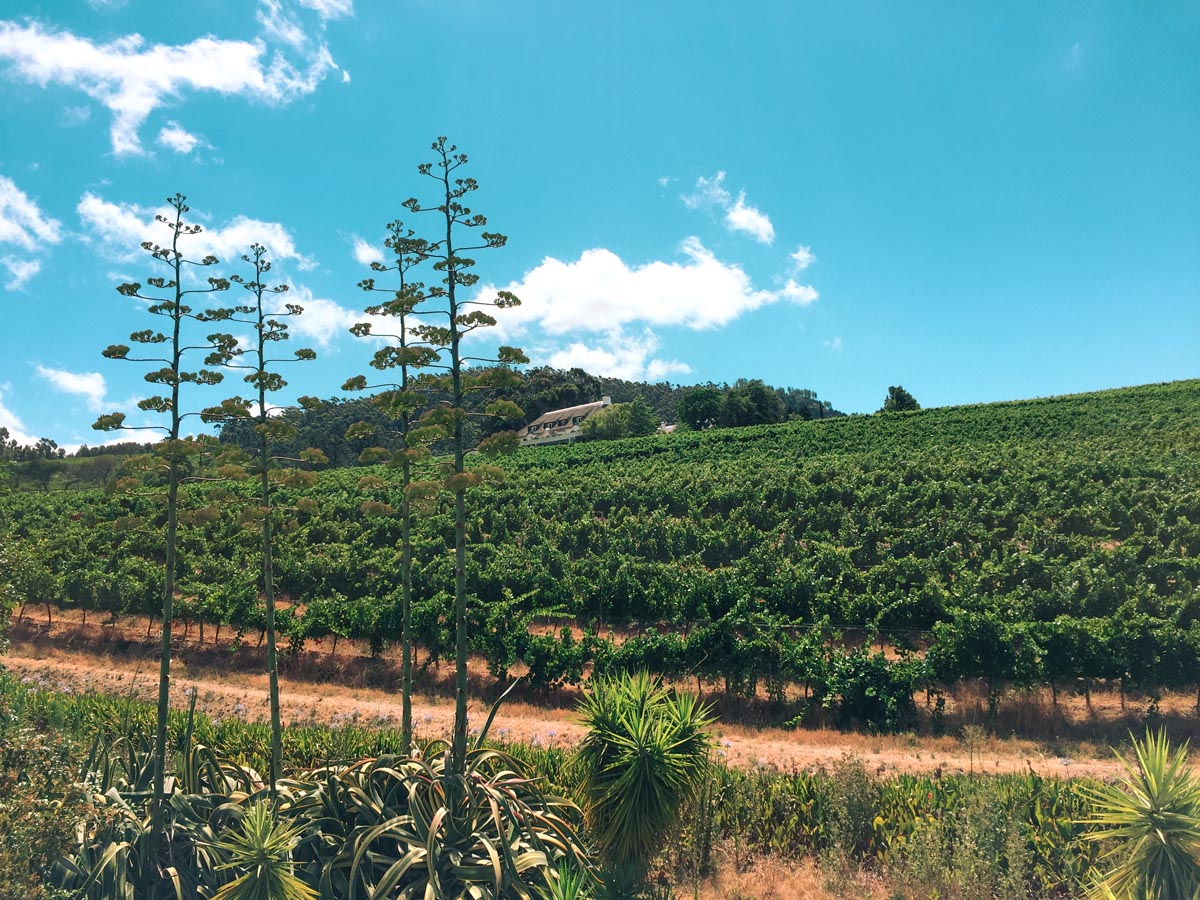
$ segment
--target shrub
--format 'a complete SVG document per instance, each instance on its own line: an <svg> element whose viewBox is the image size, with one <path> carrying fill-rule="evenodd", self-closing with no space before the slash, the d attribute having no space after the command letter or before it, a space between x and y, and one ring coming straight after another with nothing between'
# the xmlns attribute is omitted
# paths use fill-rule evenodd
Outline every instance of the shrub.
<svg viewBox="0 0 1200 900"><path fill-rule="evenodd" d="M663 843L682 803L693 795L698 778L707 763L710 741L706 728L711 722L708 708L700 705L695 696L673 692L660 681L644 672L596 679L580 702L581 717L589 730L579 748L580 787L591 835L608 863L624 862L630 882L639 880Z"/></svg>

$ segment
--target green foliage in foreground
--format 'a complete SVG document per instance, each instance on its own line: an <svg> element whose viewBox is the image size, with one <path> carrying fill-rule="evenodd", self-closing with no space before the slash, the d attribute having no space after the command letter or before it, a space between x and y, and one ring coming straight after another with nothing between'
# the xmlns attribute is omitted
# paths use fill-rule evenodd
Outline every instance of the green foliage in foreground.
<svg viewBox="0 0 1200 900"><path fill-rule="evenodd" d="M578 751L579 795L586 811L590 835L612 869L624 868L638 881L659 850L682 804L695 795L696 785L706 765L710 743L707 727L713 722L708 709L701 706L693 695L673 692L646 672L594 681L580 703L581 718L588 731Z"/></svg>
<svg viewBox="0 0 1200 900"><path fill-rule="evenodd" d="M1089 782L1027 776L901 776L879 779L854 760L841 760L828 771L783 773L764 768L746 772L720 765L720 750L676 820L657 864L677 884L711 871L717 847L730 848L736 865L760 853L794 860L812 854L882 868L913 897L976 897L1016 895L1015 884L1030 898L1075 897L1092 881L1098 858L1107 846L1082 840L1092 808ZM130 752L143 723L154 721L151 707L94 695L68 696L26 686L4 676L0 684L9 711L0 721L0 731L11 740L18 729L57 730L59 743L74 741L82 768L92 770L91 808L58 804L70 795L70 779L60 776L45 782L25 774L24 781L39 788L0 807L0 834L39 801L61 811L58 834L72 836L72 823L85 820L104 824L110 838L135 842L142 820L114 798L103 799L123 781L145 792L149 774L142 755ZM248 784L226 760L236 756L265 762L269 757L269 729L235 720L215 722L199 712L171 718L172 771L182 794L170 807L182 823L211 822L228 795L251 797L256 789L252 773ZM353 764L360 759L381 757L380 747L399 740L399 733L358 725L289 727L285 732L285 771L312 769L313 758L334 761L316 769L339 776L321 781L324 803L362 803L348 814L352 829L382 822L379 796L395 796L397 782L382 763ZM573 795L581 782L578 766L563 750L512 746L503 749L550 793ZM168 846L181 872L221 864L185 853L185 845ZM292 855L298 870L308 879L316 849L301 842ZM284 803L292 796L318 787L312 779L285 783ZM92 870L100 865L99 838L80 857ZM346 877L354 859L343 856L334 871ZM109 750L86 761L91 746ZM421 790L435 790L427 778Z"/></svg>
<svg viewBox="0 0 1200 900"><path fill-rule="evenodd" d="M1088 790L1093 809L1083 823L1097 829L1085 836L1088 841L1113 840L1117 842L1105 856L1115 858L1119 864L1102 878L1098 878L1089 896L1098 900L1193 900L1200 897L1200 777L1188 765L1186 744L1173 752L1165 732L1160 731L1134 743L1136 764L1123 760L1127 775L1115 785L1099 784Z"/></svg>

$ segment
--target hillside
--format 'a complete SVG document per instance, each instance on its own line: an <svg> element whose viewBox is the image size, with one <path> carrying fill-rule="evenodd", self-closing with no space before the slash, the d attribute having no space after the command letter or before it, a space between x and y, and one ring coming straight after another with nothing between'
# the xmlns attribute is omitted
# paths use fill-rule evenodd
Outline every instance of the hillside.
<svg viewBox="0 0 1200 900"><path fill-rule="evenodd" d="M746 693L763 687L779 699L800 692L858 717L886 720L902 715L912 689L980 676L993 684L1088 684L1102 678L1124 689L1195 686L1200 674L1200 382L1188 381L1075 396L523 450L501 462L505 480L475 489L470 502L476 648L498 673L523 664L536 682L574 681L585 667L650 666L677 676L689 672ZM297 604L284 620L295 641L331 633L383 641L395 631L396 519L361 515L362 502L395 500L389 486L360 492L359 469L326 472L306 495L317 503L317 514L294 513L282 530L277 566L279 585ZM17 555L16 578L31 601L49 596L111 612L154 609L158 582L151 499L85 493L5 496L5 542ZM239 527L236 505L208 506L214 487L192 488L193 522L183 535L184 613L255 630L255 532ZM415 592L423 652L442 656L449 646L444 620L451 575L445 505L418 517ZM565 615L592 634L533 627ZM879 636L893 648L886 656L855 647ZM922 651L897 661L895 647Z"/></svg>

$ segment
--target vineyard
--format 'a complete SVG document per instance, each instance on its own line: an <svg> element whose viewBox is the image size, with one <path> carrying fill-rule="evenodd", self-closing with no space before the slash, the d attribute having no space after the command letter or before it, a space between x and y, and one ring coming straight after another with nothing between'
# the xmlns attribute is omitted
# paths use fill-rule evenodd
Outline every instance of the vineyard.
<svg viewBox="0 0 1200 900"><path fill-rule="evenodd" d="M1044 685L1087 692L1098 682L1126 692L1200 687L1200 382L1191 381L1040 400L688 433L524 450L498 461L503 478L472 489L468 573L473 649L499 680L521 671L538 687L578 682L587 672L646 669L751 696L765 694L798 720L821 711L845 721L892 729L912 717L914 692L938 690L962 679L983 679L996 699L1002 688ZM312 638L332 635L365 641L377 652L399 633L399 495L390 468L360 467L321 471L315 487L280 488L275 569L281 631L295 652ZM151 487L129 492L8 493L1 497L0 533L15 589L24 604L54 603L111 617L155 613L161 603L163 510ZM247 484L203 482L182 491L178 617L196 627L256 638L266 624L258 595L258 538ZM413 616L423 662L453 656L451 510L447 499L420 512L414 526Z"/></svg>

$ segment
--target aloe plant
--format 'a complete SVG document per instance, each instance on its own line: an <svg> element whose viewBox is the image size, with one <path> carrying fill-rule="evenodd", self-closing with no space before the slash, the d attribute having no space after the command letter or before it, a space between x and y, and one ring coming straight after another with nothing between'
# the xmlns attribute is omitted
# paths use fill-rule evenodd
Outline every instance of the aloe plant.
<svg viewBox="0 0 1200 900"><path fill-rule="evenodd" d="M1088 841L1117 841L1104 857L1119 861L1114 869L1094 882L1088 896L1100 900L1195 900L1200 897L1200 778L1187 765L1188 743L1173 749L1164 731L1147 732L1144 741L1134 740L1136 766L1117 754L1127 773L1116 785L1101 784L1086 790L1095 811L1079 821L1094 829L1083 836Z"/></svg>

